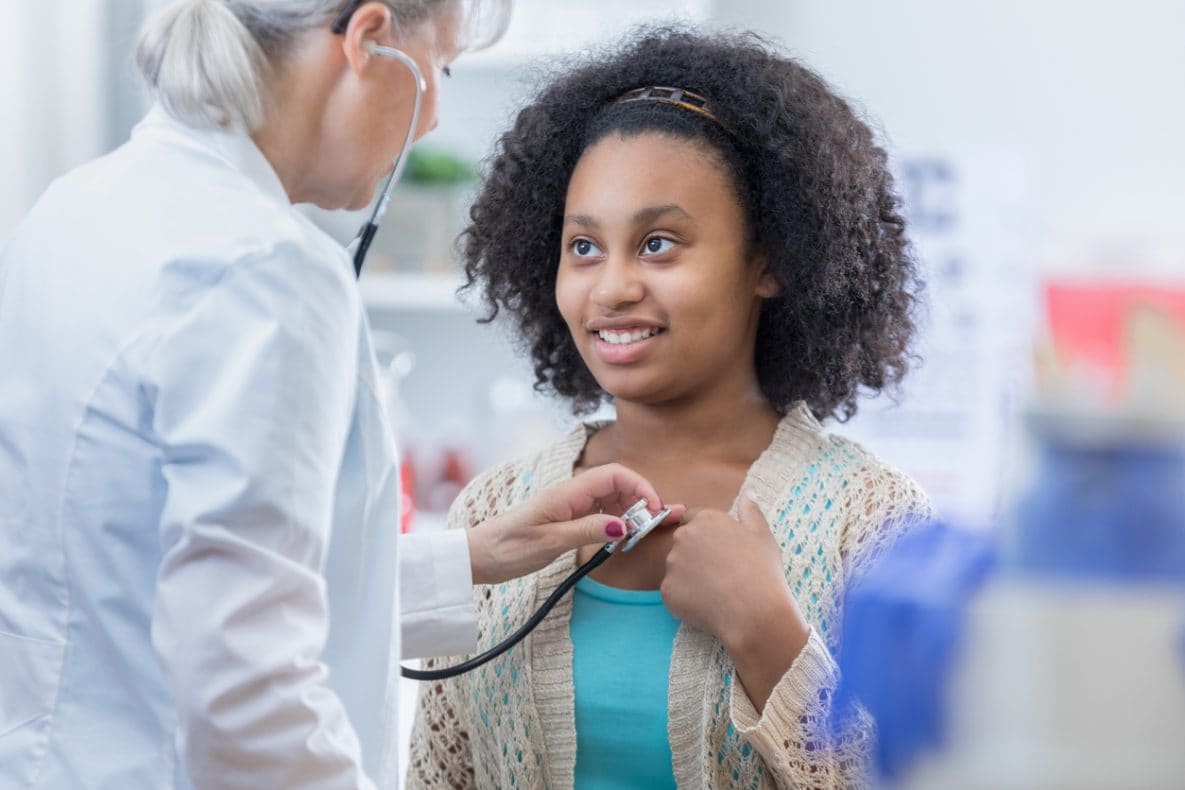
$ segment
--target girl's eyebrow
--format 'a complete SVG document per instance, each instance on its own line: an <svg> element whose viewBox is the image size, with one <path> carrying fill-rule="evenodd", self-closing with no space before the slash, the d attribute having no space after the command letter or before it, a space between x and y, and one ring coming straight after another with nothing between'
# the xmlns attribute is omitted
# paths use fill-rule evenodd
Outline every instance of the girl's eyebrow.
<svg viewBox="0 0 1185 790"><path fill-rule="evenodd" d="M595 218L590 215L582 214L572 214L570 215L565 215L563 222L565 226L571 224L592 229L598 229L600 225Z"/></svg>
<svg viewBox="0 0 1185 790"><path fill-rule="evenodd" d="M677 204L665 204L641 209L634 214L633 219L634 224L644 224L652 222L657 219L668 214L673 214L692 223L695 222L694 218L681 207Z"/></svg>
<svg viewBox="0 0 1185 790"><path fill-rule="evenodd" d="M635 224L645 224L654 221L667 214L674 214L691 223L695 222L693 217L677 204L664 204L639 209L633 216L631 221ZM592 229L600 229L600 224L592 215L582 214L570 214L565 216L563 222L565 226L570 224Z"/></svg>

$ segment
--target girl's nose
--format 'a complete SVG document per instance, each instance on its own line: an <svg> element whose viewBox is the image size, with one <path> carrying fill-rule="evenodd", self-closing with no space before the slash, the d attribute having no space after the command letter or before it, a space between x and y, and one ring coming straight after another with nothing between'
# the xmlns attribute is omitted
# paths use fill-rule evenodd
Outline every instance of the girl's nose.
<svg viewBox="0 0 1185 790"><path fill-rule="evenodd" d="M598 281L592 293L594 302L605 309L616 310L642 300L645 290L636 261L623 256L611 256L600 269Z"/></svg>

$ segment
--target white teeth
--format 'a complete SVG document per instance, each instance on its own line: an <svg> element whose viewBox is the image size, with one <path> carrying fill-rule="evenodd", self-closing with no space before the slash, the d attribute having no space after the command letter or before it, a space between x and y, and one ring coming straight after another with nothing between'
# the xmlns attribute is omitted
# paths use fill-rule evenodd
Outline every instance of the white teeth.
<svg viewBox="0 0 1185 790"><path fill-rule="evenodd" d="M658 334L659 330L655 328L641 329L630 332L607 330L599 330L598 335L602 341L612 344L627 344L640 341L654 335Z"/></svg>

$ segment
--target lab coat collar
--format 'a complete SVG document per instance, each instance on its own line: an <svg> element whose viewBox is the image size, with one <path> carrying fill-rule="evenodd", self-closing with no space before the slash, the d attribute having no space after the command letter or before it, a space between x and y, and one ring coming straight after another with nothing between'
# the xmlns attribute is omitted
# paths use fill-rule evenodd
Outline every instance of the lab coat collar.
<svg viewBox="0 0 1185 790"><path fill-rule="evenodd" d="M160 103L156 103L133 130L133 137L145 134L158 134L178 138L206 149L225 161L230 167L248 178L264 193L287 206L292 205L280 179L274 169L255 143L246 133L238 130L200 128L187 124L171 115Z"/></svg>

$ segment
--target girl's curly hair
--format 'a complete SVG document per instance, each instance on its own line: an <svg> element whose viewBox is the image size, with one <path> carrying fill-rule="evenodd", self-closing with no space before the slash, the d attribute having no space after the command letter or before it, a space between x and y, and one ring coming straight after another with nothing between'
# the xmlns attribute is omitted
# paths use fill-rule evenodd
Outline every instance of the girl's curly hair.
<svg viewBox="0 0 1185 790"><path fill-rule="evenodd" d="M500 139L461 241L467 283L464 289L480 286L490 322L503 310L510 315L532 357L537 389L567 397L577 414L593 410L606 396L584 363L555 302L555 286L562 242L562 219L569 179L584 149L610 134L660 133L701 143L731 172L754 248L781 286L780 294L763 303L755 352L756 371L763 393L780 413L804 400L817 417L851 418L861 391L872 394L898 384L908 370L915 309L922 287L905 233L905 224L884 153L866 124L815 74L751 34L706 34L688 29L663 27L640 30L617 50L588 59L552 78ZM719 123L682 108L650 101L614 103L623 93L645 86L671 86L706 96Z"/></svg>

